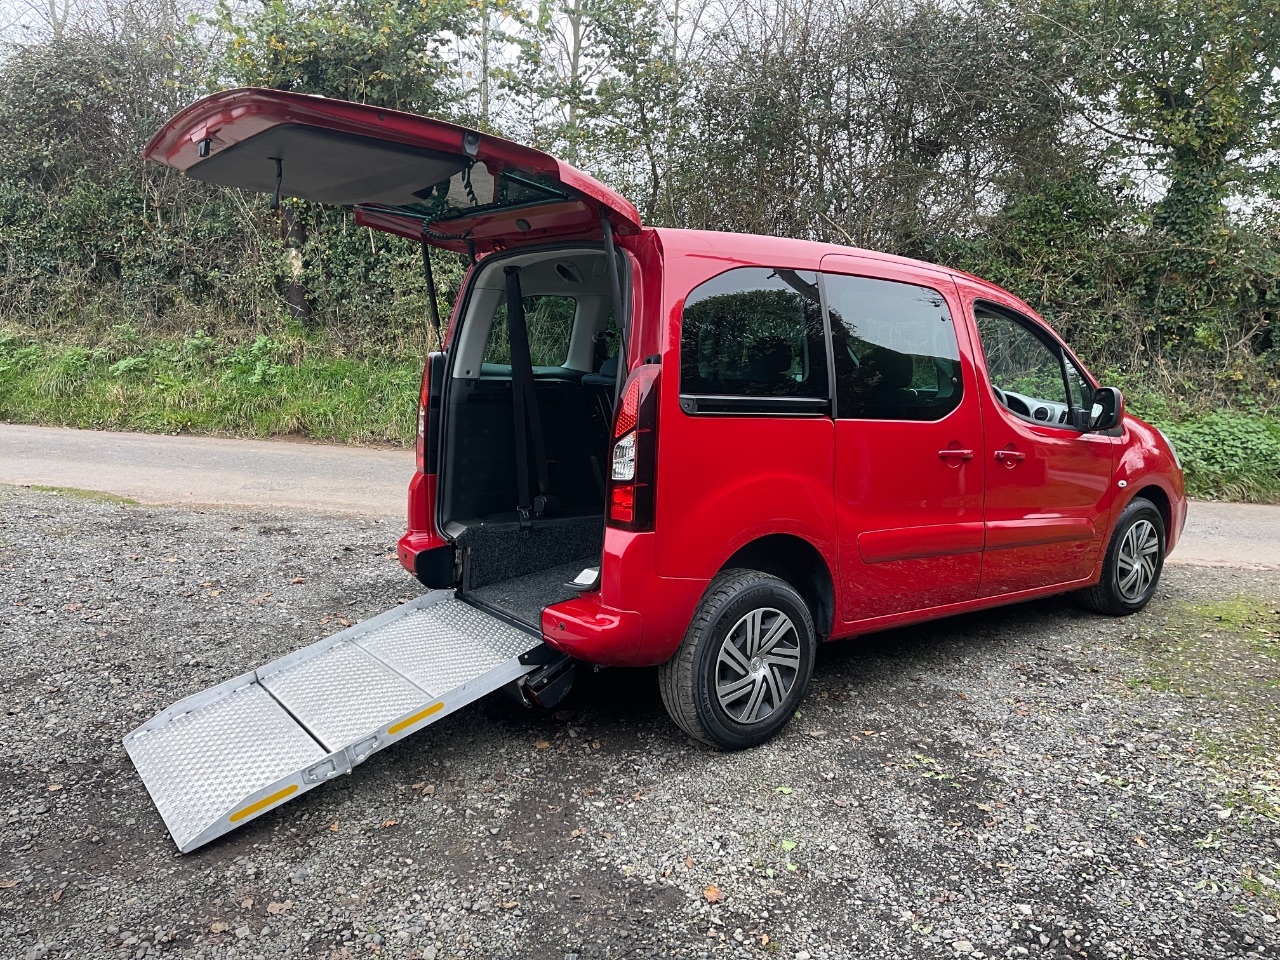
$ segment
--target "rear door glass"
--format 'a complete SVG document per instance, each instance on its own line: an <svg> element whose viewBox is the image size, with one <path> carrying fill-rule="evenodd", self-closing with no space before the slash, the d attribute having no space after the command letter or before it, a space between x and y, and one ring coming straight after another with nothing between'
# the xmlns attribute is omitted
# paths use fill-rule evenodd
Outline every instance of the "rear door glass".
<svg viewBox="0 0 1280 960"><path fill-rule="evenodd" d="M684 306L681 346L681 393L685 395L773 399L796 398L828 398L828 382L823 319L816 273L772 268L736 268L705 282L689 293Z"/></svg>
<svg viewBox="0 0 1280 960"><path fill-rule="evenodd" d="M941 419L959 406L964 391L955 326L943 295L932 288L894 281L835 274L823 274L831 326L836 380L837 416L842 419L866 419L932 421Z"/></svg>

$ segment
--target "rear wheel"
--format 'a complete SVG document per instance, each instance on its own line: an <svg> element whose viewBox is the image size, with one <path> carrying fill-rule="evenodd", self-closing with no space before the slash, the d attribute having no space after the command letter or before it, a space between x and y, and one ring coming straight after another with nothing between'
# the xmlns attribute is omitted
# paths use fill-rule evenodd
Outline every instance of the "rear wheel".
<svg viewBox="0 0 1280 960"><path fill-rule="evenodd" d="M723 749L739 749L765 742L788 722L804 695L812 674L816 644L812 618L802 598L787 582L757 571L732 570L720 574L710 585L676 654L660 668L660 689L667 712L684 731L699 741Z"/></svg>
<svg viewBox="0 0 1280 960"><path fill-rule="evenodd" d="M1079 597L1085 606L1097 612L1114 616L1128 615L1139 611L1149 602L1154 593L1162 571L1165 549L1165 526L1159 510L1146 498L1134 498L1123 511L1108 546L1099 583L1080 592Z"/></svg>

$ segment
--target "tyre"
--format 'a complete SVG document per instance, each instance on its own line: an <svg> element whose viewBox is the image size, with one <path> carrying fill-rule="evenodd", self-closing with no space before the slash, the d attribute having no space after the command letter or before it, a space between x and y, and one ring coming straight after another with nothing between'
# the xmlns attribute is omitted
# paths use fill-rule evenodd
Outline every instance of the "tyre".
<svg viewBox="0 0 1280 960"><path fill-rule="evenodd" d="M1134 498L1122 512L1106 551L1101 578L1098 584L1080 591L1079 598L1086 607L1096 612L1113 616L1128 615L1142 610L1154 594L1163 567L1166 533L1163 519L1158 509L1145 498Z"/></svg>
<svg viewBox="0 0 1280 960"><path fill-rule="evenodd" d="M752 747L769 739L788 722L805 694L812 672L817 647L813 620L803 599L787 582L754 570L728 570L718 575L710 584L674 657L660 668L659 682L663 702L671 718L690 736L710 746L730 750Z"/></svg>

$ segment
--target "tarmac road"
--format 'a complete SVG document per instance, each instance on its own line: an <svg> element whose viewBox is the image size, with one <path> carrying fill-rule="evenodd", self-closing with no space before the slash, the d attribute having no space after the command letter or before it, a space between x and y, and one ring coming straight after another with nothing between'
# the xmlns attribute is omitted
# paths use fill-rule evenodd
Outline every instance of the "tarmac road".
<svg viewBox="0 0 1280 960"><path fill-rule="evenodd" d="M0 424L0 484L61 487L99 491L155 505L220 506L303 508L327 512L404 519L407 482L415 466L412 450L325 445L293 441L246 440L186 435L161 435Z"/></svg>
<svg viewBox="0 0 1280 960"><path fill-rule="evenodd" d="M147 504L302 509L402 520L407 481L414 465L411 451L292 442L122 433L0 424L0 484L69 487L105 492ZM1191 508L1184 536L1169 563L1260 570L1280 569L1280 507L1195 501Z"/></svg>

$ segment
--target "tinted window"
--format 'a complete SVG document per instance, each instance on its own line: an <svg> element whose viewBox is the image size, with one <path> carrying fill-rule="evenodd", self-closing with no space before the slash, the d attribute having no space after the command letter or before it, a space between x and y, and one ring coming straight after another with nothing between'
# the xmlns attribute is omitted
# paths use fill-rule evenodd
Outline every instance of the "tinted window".
<svg viewBox="0 0 1280 960"><path fill-rule="evenodd" d="M938 420L959 406L963 389L955 327L943 296L932 288L869 278L827 274L825 280L832 333L836 375L837 416L844 419Z"/></svg>
<svg viewBox="0 0 1280 960"><path fill-rule="evenodd" d="M577 305L576 298L564 296L530 296L523 299L532 366L561 366L566 362ZM511 364L510 341L506 303L502 302L495 310L490 327L482 362L507 365Z"/></svg>
<svg viewBox="0 0 1280 960"><path fill-rule="evenodd" d="M688 395L827 398L827 375L824 328L815 272L739 267L699 285L687 298L684 309L681 348L681 392Z"/></svg>

